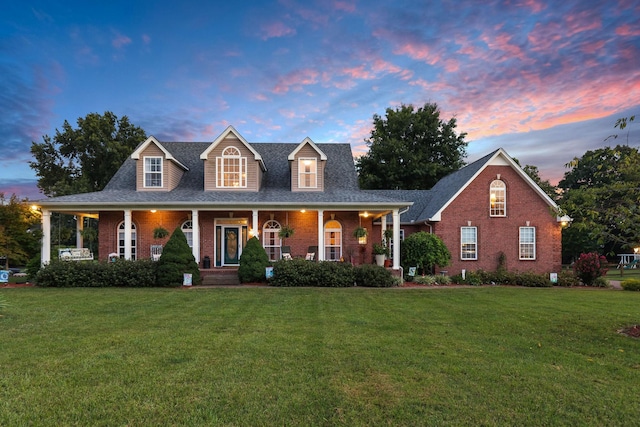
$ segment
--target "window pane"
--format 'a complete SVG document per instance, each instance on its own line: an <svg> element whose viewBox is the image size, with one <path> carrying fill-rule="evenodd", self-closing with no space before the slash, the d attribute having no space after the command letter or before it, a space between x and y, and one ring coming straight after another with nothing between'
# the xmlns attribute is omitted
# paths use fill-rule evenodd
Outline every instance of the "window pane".
<svg viewBox="0 0 640 427"><path fill-rule="evenodd" d="M477 227L461 227L461 259L465 260L473 260L477 259Z"/></svg>

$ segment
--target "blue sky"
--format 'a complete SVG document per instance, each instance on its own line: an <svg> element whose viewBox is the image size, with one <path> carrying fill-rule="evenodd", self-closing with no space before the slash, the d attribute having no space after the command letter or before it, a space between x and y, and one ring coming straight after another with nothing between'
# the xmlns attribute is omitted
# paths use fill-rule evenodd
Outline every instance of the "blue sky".
<svg viewBox="0 0 640 427"><path fill-rule="evenodd" d="M640 3L634 0L601 1L475 0L450 1L318 0L174 2L162 1L33 1L4 4L0 20L0 147L4 164L0 171L0 190L37 200L36 176L29 166L31 141L42 142L42 135L53 136L66 119L74 126L78 117L109 111L124 117L161 141L212 141L231 124L250 142L299 142L308 136L317 143L348 142L356 155L366 151L365 139L371 134L373 116L404 104L438 103L444 119L456 116L459 131L467 133L469 162L501 146L524 164L537 165L543 178L556 184L566 171L565 164L588 150L628 142L637 147L640 142L640 124L631 124L617 140L606 140L617 118L640 113Z"/></svg>

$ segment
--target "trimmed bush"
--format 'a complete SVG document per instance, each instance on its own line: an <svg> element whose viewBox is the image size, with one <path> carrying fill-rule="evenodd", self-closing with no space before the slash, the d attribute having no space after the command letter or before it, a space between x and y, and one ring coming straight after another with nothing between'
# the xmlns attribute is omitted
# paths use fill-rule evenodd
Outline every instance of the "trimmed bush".
<svg viewBox="0 0 640 427"><path fill-rule="evenodd" d="M363 264L354 268L354 276L356 285L363 287L391 287L398 286L398 280L393 276L391 272L383 267L373 264Z"/></svg>
<svg viewBox="0 0 640 427"><path fill-rule="evenodd" d="M149 260L128 261L124 260L118 260L114 263L93 261L81 262L74 262L54 260L51 263L41 268L35 275L35 281L38 286L45 287L150 287L155 286L155 263Z"/></svg>
<svg viewBox="0 0 640 427"><path fill-rule="evenodd" d="M328 261L312 262L302 259L293 259L291 260L281 260L274 263L273 277L268 283L273 286L284 287L350 287L354 285L353 268L350 263L344 263Z"/></svg>
<svg viewBox="0 0 640 427"><path fill-rule="evenodd" d="M318 281L318 286L327 287L350 287L354 286L354 269L351 263L339 262L324 261L317 263L319 269L317 277Z"/></svg>
<svg viewBox="0 0 640 427"><path fill-rule="evenodd" d="M265 273L266 269L270 264L269 257L257 237L250 238L247 242L240 258L239 263L238 275L241 283L258 282L265 282L266 278Z"/></svg>
<svg viewBox="0 0 640 427"><path fill-rule="evenodd" d="M410 235L401 243L401 262L407 272L410 266L416 266L421 273L431 273L433 269L436 265L442 267L446 266L450 263L451 255L448 249L442 240L437 236L433 234L425 232L418 232Z"/></svg>
<svg viewBox="0 0 640 427"><path fill-rule="evenodd" d="M201 283L201 279L199 269L185 236L180 227L176 227L169 240L163 249L161 257L157 262L157 285L167 287L176 286L182 286L184 278L183 274L188 273L192 274L192 282L195 286Z"/></svg>
<svg viewBox="0 0 640 427"><path fill-rule="evenodd" d="M451 277L453 283L476 286L485 285L512 285L528 287L550 287L554 285L546 274L538 274L530 272L519 273L506 271L488 272L481 270L466 272L465 279L463 279L461 274Z"/></svg>
<svg viewBox="0 0 640 427"><path fill-rule="evenodd" d="M628 279L621 282L621 286L623 290L628 291L640 291L640 279Z"/></svg>
<svg viewBox="0 0 640 427"><path fill-rule="evenodd" d="M573 270L562 270L558 275L558 279L557 286L564 287L572 287L581 285L579 278L574 274Z"/></svg>

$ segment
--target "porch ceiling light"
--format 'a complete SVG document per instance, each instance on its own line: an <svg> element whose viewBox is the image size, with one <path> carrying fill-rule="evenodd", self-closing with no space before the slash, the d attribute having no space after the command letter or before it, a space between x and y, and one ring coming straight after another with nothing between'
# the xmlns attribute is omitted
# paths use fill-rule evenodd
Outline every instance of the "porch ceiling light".
<svg viewBox="0 0 640 427"><path fill-rule="evenodd" d="M300 211L301 213L305 213L307 211L305 209L301 209Z"/></svg>
<svg viewBox="0 0 640 427"><path fill-rule="evenodd" d="M150 211L151 213L155 213L158 211L155 209L151 209Z"/></svg>

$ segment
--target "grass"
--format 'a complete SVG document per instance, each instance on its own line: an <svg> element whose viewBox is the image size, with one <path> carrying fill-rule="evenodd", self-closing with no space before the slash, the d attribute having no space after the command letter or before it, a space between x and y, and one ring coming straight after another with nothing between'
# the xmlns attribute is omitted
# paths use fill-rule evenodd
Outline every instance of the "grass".
<svg viewBox="0 0 640 427"><path fill-rule="evenodd" d="M1 289L0 296L9 304L0 310L0 425L107 425L145 426L150 425L346 425L638 425L637 409L640 405L640 341L616 333L617 329L640 322L640 293L585 289L483 287L450 289L296 289L292 288L152 289Z"/></svg>

